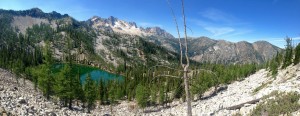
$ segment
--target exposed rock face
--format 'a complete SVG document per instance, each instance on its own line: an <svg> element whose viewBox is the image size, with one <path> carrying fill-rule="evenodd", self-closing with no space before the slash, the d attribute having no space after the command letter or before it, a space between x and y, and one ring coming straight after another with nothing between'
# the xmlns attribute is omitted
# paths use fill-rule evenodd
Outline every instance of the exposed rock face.
<svg viewBox="0 0 300 116"><path fill-rule="evenodd" d="M274 55L276 55L277 50L278 52L278 47L275 46L265 41L256 41L258 42L254 42L253 45L254 51L255 49L258 53L259 54L263 56L263 58L262 56L263 60L271 59Z"/></svg>
<svg viewBox="0 0 300 116"><path fill-rule="evenodd" d="M161 37L170 38L174 38L172 35L159 27L148 27L144 29L142 27L141 30L145 31L145 32L150 34L148 35L152 35Z"/></svg>
<svg viewBox="0 0 300 116"><path fill-rule="evenodd" d="M164 30L159 27L148 27L146 28L138 27L135 22L127 22L111 16L108 18L107 19L98 17L99 16L95 16L93 17L86 22L90 23L88 24L94 28L94 29L99 30L111 31L126 34L128 34L142 36L154 36L168 38L174 38L173 36Z"/></svg>
<svg viewBox="0 0 300 116"><path fill-rule="evenodd" d="M34 25L38 24L38 25L42 23L46 24L50 24L52 23L47 20L48 19L36 18L28 16L16 16L14 17L13 18L12 26L18 28L21 33L26 33L26 29L33 26ZM53 28L56 28L56 26L54 22L53 24Z"/></svg>
<svg viewBox="0 0 300 116"><path fill-rule="evenodd" d="M281 49L267 42L263 41L259 41L252 44L244 41L234 43L223 40L213 40L206 37L200 37L202 38L190 39L189 44L190 42L190 49L189 51L192 59L196 61L203 62L208 61L208 62L229 63L253 63L251 62L261 63L266 61L276 55L277 51L280 51Z"/></svg>
<svg viewBox="0 0 300 116"><path fill-rule="evenodd" d="M56 29L57 25L58 27L57 20L64 22L59 25L66 24L71 24L73 19L69 15L65 14L63 15L54 11L47 13L43 12L41 9L37 8L31 8L33 9L16 11L12 10L6 10L0 9L0 16L4 14L8 14L12 16L13 17L12 24L11 24L13 28L17 28L18 29L17 32L25 33L27 28L31 27L34 25L38 25L42 23L47 24L49 24L52 28Z"/></svg>

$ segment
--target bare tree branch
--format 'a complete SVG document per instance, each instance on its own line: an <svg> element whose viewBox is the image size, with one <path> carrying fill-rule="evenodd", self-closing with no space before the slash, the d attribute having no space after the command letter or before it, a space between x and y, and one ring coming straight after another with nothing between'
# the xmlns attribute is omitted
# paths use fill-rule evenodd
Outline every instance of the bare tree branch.
<svg viewBox="0 0 300 116"><path fill-rule="evenodd" d="M169 6L169 7L171 10L174 22L175 23L178 36L178 38L180 49L180 63L183 68L184 68L183 65L182 59L183 55L182 46L180 34L178 25L176 17L174 13L174 12L173 8L172 8L169 0L167 0L167 2Z"/></svg>
<svg viewBox="0 0 300 116"><path fill-rule="evenodd" d="M180 0L182 1L182 14L184 22L184 29L185 39L184 37L185 41L185 50L186 64L185 68L188 68L189 66L189 61L188 52L187 37L187 31L186 30L187 26L186 25L186 21L184 9L184 0Z"/></svg>
<svg viewBox="0 0 300 116"><path fill-rule="evenodd" d="M194 34L191 28L187 26L187 28L191 31L192 35Z"/></svg>
<svg viewBox="0 0 300 116"><path fill-rule="evenodd" d="M214 72L210 70L202 69L199 69L195 70L190 70L193 71L205 71L215 75L217 78L217 74Z"/></svg>
<svg viewBox="0 0 300 116"><path fill-rule="evenodd" d="M164 75L155 75L150 82L151 84L156 78L161 77L168 77L181 79L182 77L172 75L168 75L162 74Z"/></svg>
<svg viewBox="0 0 300 116"><path fill-rule="evenodd" d="M182 70L181 70L174 68L164 65L154 65L156 66L149 67L148 71L149 73L151 69L157 67L163 67L174 70L179 71L184 71Z"/></svg>
<svg viewBox="0 0 300 116"><path fill-rule="evenodd" d="M179 78L183 78L181 77L172 75L168 75L162 74L164 75L157 75L153 78L158 77L166 77Z"/></svg>

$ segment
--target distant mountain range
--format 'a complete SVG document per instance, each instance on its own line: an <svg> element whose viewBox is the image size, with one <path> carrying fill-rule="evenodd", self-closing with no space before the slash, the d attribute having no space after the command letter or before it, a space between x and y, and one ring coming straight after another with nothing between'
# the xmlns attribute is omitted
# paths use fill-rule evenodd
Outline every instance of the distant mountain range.
<svg viewBox="0 0 300 116"><path fill-rule="evenodd" d="M140 63L147 62L163 62L170 63L169 58L176 61L179 49L178 40L168 32L158 27L149 27L145 28L137 26L135 22L127 22L114 17L102 18L95 16L85 21L78 21L66 14L62 15L54 11L50 13L45 13L41 10L37 8L32 8L34 9L20 11L6 10L0 10L0 19L7 15L12 17L11 25L17 33L21 33L26 34L28 28L31 28L35 25L39 25L42 23L50 26L54 30L59 30L59 28L64 26L69 25L78 30L81 30L89 34L93 33L93 37L92 46L88 44L94 51L96 55L102 58L105 62L109 62L115 65L118 65L124 63L124 58L131 59L131 63L140 62ZM260 63L264 62L273 57L281 49L265 41L260 41L252 43L244 41L234 43L223 40L216 40L205 37L201 37L197 38L188 38L189 51L189 55L192 60L200 62L234 63L254 63L252 62ZM55 49L55 57L60 58L63 53L61 48L64 44L53 46ZM82 59L88 57L89 52L84 52L78 56ZM57 39L53 42L61 43L62 40ZM56 33L59 35L64 35L64 31ZM74 48L74 52L78 49ZM122 56L118 53L122 52Z"/></svg>
<svg viewBox="0 0 300 116"><path fill-rule="evenodd" d="M158 36L168 38L174 38L173 36L164 30L158 27L149 27L145 28L141 27L138 27L135 22L127 22L111 16L108 18L107 19L98 17L99 16L95 16L93 17L87 21L88 24L96 30L100 30L111 31L126 34L136 35L141 36Z"/></svg>

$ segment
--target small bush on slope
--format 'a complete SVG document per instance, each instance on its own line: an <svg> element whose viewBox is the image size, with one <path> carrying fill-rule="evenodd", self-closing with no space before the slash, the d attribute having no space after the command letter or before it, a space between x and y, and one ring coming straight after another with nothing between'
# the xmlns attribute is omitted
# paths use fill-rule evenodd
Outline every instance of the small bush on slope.
<svg viewBox="0 0 300 116"><path fill-rule="evenodd" d="M295 92L291 92L289 93L276 93L274 98L269 99L265 98L265 101L258 104L256 108L252 111L251 116L258 116L267 114L268 115L273 116L277 116L282 114L286 114L288 115L300 109L300 105L298 102L300 95ZM268 98L272 97L272 95L268 97Z"/></svg>

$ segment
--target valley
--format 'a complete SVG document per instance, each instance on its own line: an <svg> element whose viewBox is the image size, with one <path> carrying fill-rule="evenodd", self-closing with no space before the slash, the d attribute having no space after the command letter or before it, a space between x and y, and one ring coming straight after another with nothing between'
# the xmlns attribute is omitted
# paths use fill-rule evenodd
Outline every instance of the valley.
<svg viewBox="0 0 300 116"><path fill-rule="evenodd" d="M266 116L288 115L300 116L300 48L299 37L295 36L296 30L276 22L283 19L258 16L255 10L249 10L238 7L231 7L227 10L236 15L231 15L220 6L216 8L209 8L212 4L200 7L194 5L189 1L175 1L167 0L166 6L160 7L161 3L156 1L154 6L148 9L138 1L129 1L117 7L118 1L109 7L110 1L103 2L95 1L78 4L76 0L73 5L63 6L74 10L61 10L62 6L55 1L48 6L55 4L58 6L57 11L51 11L43 5L31 6L31 9L5 8L0 4L0 116L29 116L33 115L58 116L175 116ZM165 8L168 4L172 18L167 16ZM274 14L280 13L276 10L265 10ZM293 36L281 37L283 33ZM234 3L244 4L236 0ZM152 24L143 20L151 20ZM276 0L272 5L278 5ZM239 5L249 9L249 6ZM31 2L23 5L32 5ZM122 13L129 10L130 13ZM65 0L60 2L66 4ZM9 7L16 7L14 4ZM128 7L131 2L132 7ZM231 6L232 4L223 3ZM12 1L18 3L21 1ZM208 1L202 1L204 4Z"/></svg>

